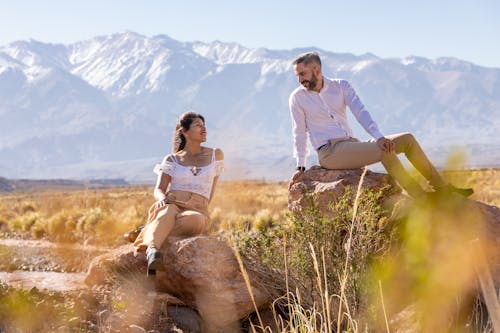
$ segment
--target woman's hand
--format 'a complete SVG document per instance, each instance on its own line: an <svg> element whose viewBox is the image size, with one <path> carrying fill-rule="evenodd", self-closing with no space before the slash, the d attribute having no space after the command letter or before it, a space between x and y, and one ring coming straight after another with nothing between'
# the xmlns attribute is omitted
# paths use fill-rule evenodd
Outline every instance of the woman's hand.
<svg viewBox="0 0 500 333"><path fill-rule="evenodd" d="M169 199L165 198L161 200L160 200L155 203L155 210L162 208L168 204L168 200Z"/></svg>

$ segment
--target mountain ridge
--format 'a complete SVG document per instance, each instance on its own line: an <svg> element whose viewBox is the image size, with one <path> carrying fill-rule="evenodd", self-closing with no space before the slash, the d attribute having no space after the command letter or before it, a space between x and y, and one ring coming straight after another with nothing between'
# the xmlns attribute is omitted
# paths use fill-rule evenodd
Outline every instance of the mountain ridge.
<svg viewBox="0 0 500 333"><path fill-rule="evenodd" d="M308 50L317 50L322 56L324 72L327 77L341 77L350 81L384 133L412 131L439 166L445 165L448 152L455 146L464 147L467 166L492 166L500 160L500 144L496 134L500 129L500 69L483 67L451 57L428 59L416 56L384 59L369 53L357 56L349 53L336 53L312 47L287 50L275 50L264 48L247 48L237 43L213 42L180 42L164 34L149 37L129 31L122 33L100 36L69 44L51 44L32 40L14 42L0 48L0 175L12 178L88 177L95 178L115 178L150 180L154 161L159 161L170 150L173 127L179 114L188 110L194 110L206 116L209 133L209 145L218 146L226 152L227 178L286 179L293 168L291 126L288 111L288 95L297 85L290 62L296 54ZM363 139L369 138L350 117L356 135ZM308 163L315 163L313 155Z"/></svg>

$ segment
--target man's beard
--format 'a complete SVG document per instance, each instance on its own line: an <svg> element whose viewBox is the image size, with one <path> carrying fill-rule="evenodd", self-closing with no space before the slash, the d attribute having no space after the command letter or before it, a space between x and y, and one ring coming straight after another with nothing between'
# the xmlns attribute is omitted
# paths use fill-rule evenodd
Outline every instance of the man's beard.
<svg viewBox="0 0 500 333"><path fill-rule="evenodd" d="M310 84L305 88L308 90L312 90L317 86L318 80L317 76L316 76L313 72L310 80L306 80L302 81L302 85L305 85L303 84L307 82Z"/></svg>

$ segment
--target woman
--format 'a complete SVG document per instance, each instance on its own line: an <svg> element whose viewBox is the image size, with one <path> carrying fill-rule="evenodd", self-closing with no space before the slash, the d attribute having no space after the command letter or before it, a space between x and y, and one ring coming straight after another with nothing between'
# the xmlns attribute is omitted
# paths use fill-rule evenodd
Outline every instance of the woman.
<svg viewBox="0 0 500 333"><path fill-rule="evenodd" d="M148 269L148 275L155 275L156 271L162 267L162 257L159 251L167 236L191 236L203 233L207 228L210 221L208 210L208 205L212 199L219 176L223 170L223 153L220 149L204 147L200 145L206 141L207 134L204 117L194 112L187 112L180 116L174 134L174 154L167 155L161 164L155 166L154 170L158 175L157 182L154 190L155 204L150 208L148 222L137 238L134 244L138 251L146 250Z"/></svg>

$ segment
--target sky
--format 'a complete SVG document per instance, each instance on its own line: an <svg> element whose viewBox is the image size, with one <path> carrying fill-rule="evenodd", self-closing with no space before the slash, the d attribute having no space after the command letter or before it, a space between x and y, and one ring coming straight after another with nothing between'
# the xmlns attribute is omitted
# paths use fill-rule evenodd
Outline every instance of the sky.
<svg viewBox="0 0 500 333"><path fill-rule="evenodd" d="M483 66L500 68L500 0L494 0L351 0L347 1L327 0L160 0L87 0L83 1L53 0L0 0L0 45L5 45L14 41L33 39L44 42L67 44L101 35L131 31L147 36L164 34L180 41L214 41L235 42L250 48L290 49L314 46L332 52L360 54L371 53L383 58L399 58L414 55L432 59L444 56L451 56Z"/></svg>

